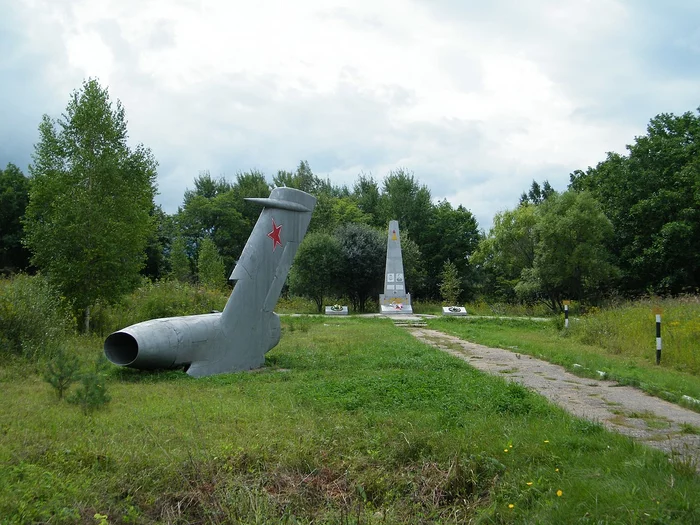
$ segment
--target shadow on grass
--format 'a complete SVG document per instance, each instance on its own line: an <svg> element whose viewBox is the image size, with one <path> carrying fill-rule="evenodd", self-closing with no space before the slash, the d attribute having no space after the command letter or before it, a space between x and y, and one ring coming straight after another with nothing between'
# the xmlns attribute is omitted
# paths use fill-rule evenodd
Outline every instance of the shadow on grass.
<svg viewBox="0 0 700 525"><path fill-rule="evenodd" d="M288 370L279 366L277 362L277 356L266 356L264 365L256 369L241 371L232 371L227 373L219 374L203 378L197 378L190 376L186 373L184 368L175 370L169 370L165 369L157 370L142 370L125 367L120 367L114 366L108 372L108 376L113 380L126 383L146 383L150 384L181 381L199 380L213 384L225 384L236 383L246 379L246 376L250 375L271 374L277 372L287 372Z"/></svg>
<svg viewBox="0 0 700 525"><path fill-rule="evenodd" d="M129 383L153 383L170 382L180 380L188 380L195 379L185 373L183 369L177 370L141 370L124 367L115 367L111 368L108 374L110 378L119 381Z"/></svg>

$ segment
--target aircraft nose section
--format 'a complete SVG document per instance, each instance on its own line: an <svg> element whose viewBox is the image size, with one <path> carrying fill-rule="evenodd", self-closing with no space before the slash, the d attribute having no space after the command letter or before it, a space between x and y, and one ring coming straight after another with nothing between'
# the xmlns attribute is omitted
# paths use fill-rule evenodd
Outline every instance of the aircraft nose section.
<svg viewBox="0 0 700 525"><path fill-rule="evenodd" d="M107 358L114 364L122 366L127 366L134 362L138 354L138 343L132 335L125 332L115 332L108 336L104 344L104 351Z"/></svg>

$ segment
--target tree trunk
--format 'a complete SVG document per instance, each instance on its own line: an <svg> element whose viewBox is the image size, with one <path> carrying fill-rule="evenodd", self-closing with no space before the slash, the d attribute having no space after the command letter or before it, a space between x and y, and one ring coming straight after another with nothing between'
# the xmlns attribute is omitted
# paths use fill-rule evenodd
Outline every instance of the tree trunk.
<svg viewBox="0 0 700 525"><path fill-rule="evenodd" d="M90 330L90 306L87 306L84 311L84 331L87 335L88 334Z"/></svg>

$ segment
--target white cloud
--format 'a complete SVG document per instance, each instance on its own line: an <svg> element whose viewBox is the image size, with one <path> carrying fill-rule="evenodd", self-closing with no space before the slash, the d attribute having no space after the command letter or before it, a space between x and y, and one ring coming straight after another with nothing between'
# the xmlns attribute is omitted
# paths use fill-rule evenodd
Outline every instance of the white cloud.
<svg viewBox="0 0 700 525"><path fill-rule="evenodd" d="M565 189L569 172L603 160L606 151L620 151L660 111L683 111L695 108L700 78L678 66L675 74L654 75L663 62L649 59L649 50L663 55L667 41L652 38L650 8L613 0L473 3L460 1L362 0L245 1L137 0L34 0L10 7L22 27L15 58L40 64L45 91L63 102L85 77L98 76L126 106L130 136L152 148L160 163L160 200L169 212L175 211L185 189L201 169L232 177L238 170L259 168L271 175L278 169L291 169L306 158L319 175L350 186L361 170L380 178L396 167L408 168L439 197L472 209L482 227L489 227L494 212L514 206L533 180L549 179L557 189ZM669 41L696 57L698 29L686 26ZM37 107L32 99L34 130L42 113L59 114L54 105ZM662 35L669 34L674 13L665 7ZM688 18L686 6L677 15Z"/></svg>

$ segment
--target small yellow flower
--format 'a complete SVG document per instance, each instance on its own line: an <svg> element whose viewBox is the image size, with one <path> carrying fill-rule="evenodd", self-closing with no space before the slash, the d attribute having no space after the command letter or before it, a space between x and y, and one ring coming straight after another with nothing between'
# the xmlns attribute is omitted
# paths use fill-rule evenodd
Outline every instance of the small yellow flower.
<svg viewBox="0 0 700 525"><path fill-rule="evenodd" d="M549 443L549 440L544 440L544 443Z"/></svg>
<svg viewBox="0 0 700 525"><path fill-rule="evenodd" d="M509 448L513 448L513 445L511 444L510 443Z"/></svg>
<svg viewBox="0 0 700 525"><path fill-rule="evenodd" d="M559 468L557 468L556 467L555 472L559 472Z"/></svg>
<svg viewBox="0 0 700 525"><path fill-rule="evenodd" d="M509 509L513 509L514 508L514 504L510 504L508 505Z"/></svg>
<svg viewBox="0 0 700 525"><path fill-rule="evenodd" d="M504 452L507 452L505 453L509 452L509 449L505 448L507 449L504 449Z"/></svg>
<svg viewBox="0 0 700 525"><path fill-rule="evenodd" d="M563 491L561 490L557 490L556 494L557 494L558 497L561 497L563 495Z"/></svg>
<svg viewBox="0 0 700 525"><path fill-rule="evenodd" d="M534 483L532 482L527 482L526 484L529 486L530 486Z"/></svg>

